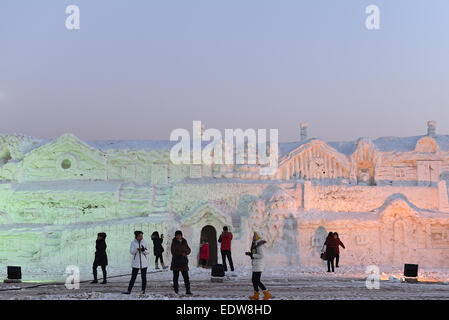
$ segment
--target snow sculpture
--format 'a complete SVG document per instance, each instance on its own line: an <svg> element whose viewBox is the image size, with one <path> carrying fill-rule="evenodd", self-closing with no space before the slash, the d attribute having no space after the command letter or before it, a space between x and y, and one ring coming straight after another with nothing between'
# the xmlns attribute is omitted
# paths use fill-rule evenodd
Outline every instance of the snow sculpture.
<svg viewBox="0 0 449 320"><path fill-rule="evenodd" d="M21 135L0 135L0 258L4 263L62 267L69 265L91 267L96 232L108 232L108 247L111 266L128 266L127 246L136 228L149 235L156 230L166 235L166 247L176 228L182 228L196 255L202 233L215 240L226 224L234 234L233 248L236 264L247 264L248 260L241 252L247 251L252 230L261 231L268 242L266 254L273 257L269 262L290 265L320 265L319 253L328 231L338 231L347 248L342 253L345 265L356 265L418 263L424 266L449 267L449 203L448 199L449 163L449 136L436 134L436 122L431 122L427 135L401 138L397 137L365 138L344 142L326 142L316 138L306 139L304 125L301 142L279 143L279 170L275 176L259 176L257 165L176 165L170 162L169 154L173 141L82 141L70 133L53 140L38 139ZM169 250L165 250L165 258L169 260Z"/></svg>

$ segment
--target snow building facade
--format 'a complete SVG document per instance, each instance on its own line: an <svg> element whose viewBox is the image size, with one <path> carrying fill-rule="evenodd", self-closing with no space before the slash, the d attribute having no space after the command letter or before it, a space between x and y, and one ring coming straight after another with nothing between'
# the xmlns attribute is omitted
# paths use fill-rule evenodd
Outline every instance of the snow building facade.
<svg viewBox="0 0 449 320"><path fill-rule="evenodd" d="M142 230L147 238L156 230L165 235L165 258L170 259L169 244L175 230L181 229L192 247L191 264L196 265L201 237L209 238L212 264L220 260L217 239L223 227L227 225L234 234L232 249L236 265L250 264L244 253L248 249L252 231L259 231L267 241L267 264L313 266L322 264L319 255L328 231L338 232L347 249L342 253L345 265L400 265L404 263L416 263L432 267L449 267L449 212L448 191L449 169L449 135L436 135L435 122L429 121L427 134L413 137L385 137L374 139L363 138L348 142L327 142L317 138L307 139L306 126L301 125L301 141L279 144L279 169L273 176L260 176L258 165L175 165L170 160L170 149L177 142L163 141L82 141L70 133L53 140L45 140L19 135L0 135L0 262L4 264L50 265L64 267L68 265L91 266L93 259L95 239L98 232L107 232L109 265L129 267L128 249L134 230Z"/></svg>

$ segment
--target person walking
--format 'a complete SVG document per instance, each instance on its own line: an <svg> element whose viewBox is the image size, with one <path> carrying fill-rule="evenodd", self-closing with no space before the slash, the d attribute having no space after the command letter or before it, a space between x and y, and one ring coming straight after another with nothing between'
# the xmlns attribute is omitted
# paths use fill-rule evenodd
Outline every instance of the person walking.
<svg viewBox="0 0 449 320"><path fill-rule="evenodd" d="M218 240L221 244L221 250L222 260L224 271L227 271L226 257L228 259L231 271L232 272L234 271L234 267L232 258L231 253L231 242L233 238L233 237L232 233L228 231L228 227L224 225L223 230Z"/></svg>
<svg viewBox="0 0 449 320"><path fill-rule="evenodd" d="M334 267L334 260L336 256L337 248L337 242L334 237L333 232L329 232L324 244L326 247L325 251L326 255L327 265L328 269L327 272L331 272L335 272ZM332 267L332 271L331 270Z"/></svg>
<svg viewBox="0 0 449 320"><path fill-rule="evenodd" d="M101 266L103 276L103 280L100 284L106 284L107 282L107 274L106 267L108 264L108 260L106 250L107 246L105 241L106 237L106 233L102 232L97 234L96 246L95 257L93 264L93 276L94 278L91 284L98 283L97 274L97 270L98 266Z"/></svg>
<svg viewBox="0 0 449 320"><path fill-rule="evenodd" d="M336 254L335 267L338 268L339 268L339 256L340 252L339 249L340 245L344 250L345 248L345 247L343 243L341 241L337 232L334 232L334 237L336 241Z"/></svg>
<svg viewBox="0 0 449 320"><path fill-rule="evenodd" d="M153 250L155 257L155 269L160 269L159 266L158 261L160 260L162 268L165 269L168 267L164 264L163 258L163 254L164 250L162 243L163 244L164 235L162 233L160 237L159 238L159 234L156 230L151 236L151 238L153 242Z"/></svg>
<svg viewBox="0 0 449 320"><path fill-rule="evenodd" d="M148 244L143 238L143 231L134 231L135 239L131 243L130 248L130 252L132 256L132 274L127 291L122 294L130 294L134 285L139 270L141 271L142 287L142 294L145 294L145 292L147 281L146 277L148 265L147 255L149 254Z"/></svg>
<svg viewBox="0 0 449 320"><path fill-rule="evenodd" d="M200 264L202 268L207 268L207 266L209 259L210 255L209 250L210 252L210 247L208 242L207 239L203 239L201 244L200 251Z"/></svg>
<svg viewBox="0 0 449 320"><path fill-rule="evenodd" d="M189 276L188 272L189 270L188 264L188 260L187 256L192 252L188 244L181 231L177 230L171 244L171 251L172 255L171 268L170 268L173 272L173 280L174 290L177 295L179 288L178 281L180 271L183 277L186 291L186 295L191 295Z"/></svg>
<svg viewBox="0 0 449 320"><path fill-rule="evenodd" d="M270 293L261 281L261 275L264 269L263 259L264 259L263 251L263 247L266 242L265 240L261 239L260 235L256 232L254 232L253 238L250 251L245 253L246 255L250 256L251 260L252 268L252 282L254 290L254 295L249 297L249 299L254 300L259 300L260 296L259 292L259 288L263 291L264 295L263 300L267 300L272 297L271 293Z"/></svg>

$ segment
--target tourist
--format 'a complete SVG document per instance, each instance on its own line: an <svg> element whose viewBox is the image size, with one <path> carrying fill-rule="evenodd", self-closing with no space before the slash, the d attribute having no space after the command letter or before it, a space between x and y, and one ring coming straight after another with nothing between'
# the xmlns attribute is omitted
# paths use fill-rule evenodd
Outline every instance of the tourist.
<svg viewBox="0 0 449 320"><path fill-rule="evenodd" d="M227 271L226 257L228 259L231 271L234 271L234 267L231 254L231 242L233 237L232 233L228 231L228 227L224 225L223 230L223 231L218 240L221 244L221 250L222 260L224 271Z"/></svg>
<svg viewBox="0 0 449 320"><path fill-rule="evenodd" d="M100 283L105 284L107 283L106 277L107 279L107 274L106 267L108 264L108 260L106 250L107 246L105 241L106 237L106 233L102 232L97 234L96 246L95 257L93 264L93 274L94 280L90 283L95 284L93 283L98 283L97 276L97 270L98 266L101 266L103 277L103 281Z"/></svg>
<svg viewBox="0 0 449 320"><path fill-rule="evenodd" d="M336 256L337 246L337 242L334 237L333 232L329 232L324 244L326 247L325 251L328 269L327 272L331 272L331 268L332 268L332 272L335 272L334 267L334 260Z"/></svg>
<svg viewBox="0 0 449 320"><path fill-rule="evenodd" d="M148 265L147 254L149 254L148 244L143 238L143 231L134 231L135 239L131 243L130 248L130 252L132 256L132 274L131 279L129 283L128 290L123 294L130 294L133 287L138 274L139 270L141 271L142 287L142 294L145 294L145 292L147 281L146 277Z"/></svg>
<svg viewBox="0 0 449 320"><path fill-rule="evenodd" d="M164 265L163 256L164 249L163 246L163 239L164 237L162 233L160 237L159 238L159 234L156 230L151 236L151 238L153 242L153 249L155 257L155 269L160 269L159 266L158 261L160 260L162 268L165 269L169 266Z"/></svg>
<svg viewBox="0 0 449 320"><path fill-rule="evenodd" d="M334 232L334 237L336 241L336 258L335 267L338 268L339 268L339 246L343 247L344 250L345 248L345 247L343 243L341 241L337 232Z"/></svg>
<svg viewBox="0 0 449 320"><path fill-rule="evenodd" d="M263 300L269 300L272 296L266 288L261 281L261 275L263 271L264 267L263 262L264 255L263 254L263 246L266 242L265 240L261 239L260 235L256 232L254 232L253 239L250 251L245 253L246 255L250 256L252 265L252 281L254 289L254 295L249 297L249 299L254 300L259 300L260 295L259 294L259 288L263 290L264 295Z"/></svg>
<svg viewBox="0 0 449 320"><path fill-rule="evenodd" d="M187 295L191 295L190 286L189 276L188 271L188 260L187 256L192 252L187 242L183 237L183 233L179 230L175 232L175 236L172 242L171 246L172 260L171 265L171 269L173 272L173 280L174 290L177 294L179 289L178 281L180 271L182 275L184 280L186 292Z"/></svg>
<svg viewBox="0 0 449 320"><path fill-rule="evenodd" d="M210 247L208 242L207 239L203 239L200 248L200 264L202 268L206 268L209 260L209 255Z"/></svg>

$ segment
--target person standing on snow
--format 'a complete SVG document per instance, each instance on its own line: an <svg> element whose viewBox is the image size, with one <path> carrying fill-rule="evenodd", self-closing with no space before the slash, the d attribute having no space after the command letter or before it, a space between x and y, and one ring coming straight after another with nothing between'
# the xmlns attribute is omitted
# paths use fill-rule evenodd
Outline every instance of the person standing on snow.
<svg viewBox="0 0 449 320"><path fill-rule="evenodd" d="M91 283L91 284L98 283L97 276L97 270L98 266L101 266L102 271L103 275L103 279L102 284L106 284L107 282L106 278L107 276L106 267L108 264L108 260L106 250L107 246L105 241L106 235L106 233L102 232L97 234L96 247L95 258L93 264L93 275L94 279Z"/></svg>
<svg viewBox="0 0 449 320"><path fill-rule="evenodd" d="M329 232L324 244L326 247L325 251L326 255L327 265L328 269L327 272L331 272L331 266L332 268L332 272L335 272L334 267L334 260L336 256L337 248L337 242L334 236L333 232Z"/></svg>
<svg viewBox="0 0 449 320"><path fill-rule="evenodd" d="M221 244L221 250L222 260L224 271L227 271L226 258L228 259L231 271L234 271L234 267L231 254L231 242L233 237L232 233L228 231L228 227L224 225L223 230L223 231L218 240Z"/></svg>
<svg viewBox="0 0 449 320"><path fill-rule="evenodd" d="M149 254L148 244L143 238L143 231L134 231L135 239L131 243L130 248L130 252L133 257L132 260L132 274L127 291L122 294L130 294L135 282L138 273L140 268L141 273L142 285L142 294L145 294L145 292L147 281L146 277L148 265L147 255Z"/></svg>
<svg viewBox="0 0 449 320"><path fill-rule="evenodd" d="M153 242L153 247L155 258L155 269L160 269L159 267L158 260L160 260L163 269L166 269L167 267L164 263L162 253L163 255L164 249L162 244L163 242L163 233L159 238L159 234L156 230L151 236L151 238Z"/></svg>
<svg viewBox="0 0 449 320"><path fill-rule="evenodd" d="M335 267L338 268L339 268L339 246L343 247L344 250L345 248L345 247L343 243L341 241L337 232L335 232L334 235L334 237L336 241L336 260Z"/></svg>
<svg viewBox="0 0 449 320"><path fill-rule="evenodd" d="M209 255L210 248L209 244L207 240L208 239L203 239L200 248L200 264L202 268L206 268L208 263L210 254Z"/></svg>
<svg viewBox="0 0 449 320"><path fill-rule="evenodd" d="M192 252L187 242L185 238L184 240L181 230L177 230L171 244L171 250L172 256L171 269L173 272L173 280L174 290L177 295L179 288L178 282L179 276L180 271L183 277L187 295L191 295L190 286L189 276L188 271L189 271L188 264L188 260L187 256Z"/></svg>
<svg viewBox="0 0 449 320"><path fill-rule="evenodd" d="M254 289L254 295L249 297L249 299L254 300L259 300L259 288L263 290L264 295L263 300L269 300L272 296L263 284L260 279L264 268L263 261L264 257L263 252L263 246L266 242L265 240L261 239L260 235L256 232L254 232L253 239L251 246L250 252L245 252L246 255L250 256L252 265L252 281Z"/></svg>

